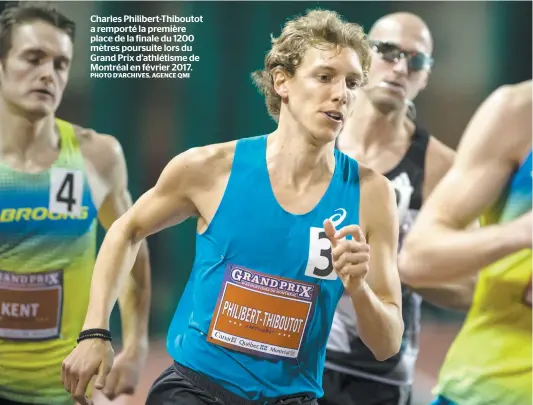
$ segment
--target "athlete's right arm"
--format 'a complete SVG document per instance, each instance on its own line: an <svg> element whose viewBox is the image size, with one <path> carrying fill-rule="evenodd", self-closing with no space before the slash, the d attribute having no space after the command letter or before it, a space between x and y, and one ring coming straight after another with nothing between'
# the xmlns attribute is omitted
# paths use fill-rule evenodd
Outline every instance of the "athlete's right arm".
<svg viewBox="0 0 533 405"><path fill-rule="evenodd" d="M146 237L163 229L179 223L192 216L199 215L194 202L196 190L204 185L207 177L203 172L206 162L202 160L203 154L202 148L197 148L183 153L174 158L163 171L155 186L140 197L134 205L112 224L105 237L96 261L92 280L89 305L83 330L96 328L109 329L109 318L117 299L121 287L131 270L141 243ZM63 363L63 381L66 390L72 393L74 398L82 405L90 404L90 400L85 395L87 386L94 375L99 374L94 386L98 389L102 389L113 362L113 352L109 344L99 339L88 339L81 342Z"/></svg>
<svg viewBox="0 0 533 405"><path fill-rule="evenodd" d="M198 158L198 150L192 149L174 158L165 168L161 174L155 186L142 195L128 211L113 223L106 235L96 260L91 288L91 297L84 328L109 328L109 318L119 292L119 287L132 267L140 245L141 241L150 235L177 224L192 216L197 215L197 210L193 201L194 188L197 187L195 172L200 176L201 162Z"/></svg>
<svg viewBox="0 0 533 405"><path fill-rule="evenodd" d="M474 220L495 204L513 172L524 157L530 144L531 130L531 82L514 86L505 86L492 93L480 107L470 122L462 139L453 166L436 188L423 207L412 229L406 237L399 259L399 268L403 282L414 287L425 287L453 281L460 278L474 275L482 268L514 252L531 246L531 219L530 214L508 223L472 229L466 229Z"/></svg>

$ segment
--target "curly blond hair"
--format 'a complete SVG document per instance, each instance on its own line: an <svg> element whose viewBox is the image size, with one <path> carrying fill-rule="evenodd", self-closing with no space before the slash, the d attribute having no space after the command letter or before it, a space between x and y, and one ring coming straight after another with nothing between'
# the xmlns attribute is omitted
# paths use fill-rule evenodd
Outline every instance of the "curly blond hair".
<svg viewBox="0 0 533 405"><path fill-rule="evenodd" d="M317 9L309 11L304 15L288 21L285 25L280 36L271 38L272 47L265 57L265 68L252 73L252 79L259 90L265 97L265 102L270 115L276 122L279 117L281 105L281 98L275 91L273 81L273 71L281 67L292 76L301 63L308 48L312 46L316 48L349 47L355 50L359 57L362 66L365 83L367 78L371 60L370 46L366 35L360 25L346 22L339 14L333 11Z"/></svg>

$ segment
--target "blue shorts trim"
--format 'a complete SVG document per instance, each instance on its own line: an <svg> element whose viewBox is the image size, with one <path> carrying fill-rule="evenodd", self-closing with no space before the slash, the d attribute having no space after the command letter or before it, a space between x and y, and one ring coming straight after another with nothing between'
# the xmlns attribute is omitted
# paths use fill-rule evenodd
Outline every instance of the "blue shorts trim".
<svg viewBox="0 0 533 405"><path fill-rule="evenodd" d="M431 404L432 405L459 405L454 402L449 400L446 398L442 396L438 396Z"/></svg>

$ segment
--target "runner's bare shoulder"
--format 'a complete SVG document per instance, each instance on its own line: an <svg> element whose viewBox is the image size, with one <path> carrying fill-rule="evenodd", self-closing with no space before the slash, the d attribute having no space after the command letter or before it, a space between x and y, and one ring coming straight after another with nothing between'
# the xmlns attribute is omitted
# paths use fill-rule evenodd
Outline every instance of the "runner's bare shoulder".
<svg viewBox="0 0 533 405"><path fill-rule="evenodd" d="M120 143L114 136L107 134L99 133L93 129L89 128L85 128L77 125L73 125L74 130L80 146L84 158L90 162L100 175L105 176L110 173L116 168L117 164L124 164L124 156L122 147Z"/></svg>
<svg viewBox="0 0 533 405"><path fill-rule="evenodd" d="M359 162L360 190L360 220L363 231L367 234L370 228L375 221L380 221L388 215L391 210L396 210L396 202L395 192L391 182L384 176L378 172Z"/></svg>
<svg viewBox="0 0 533 405"><path fill-rule="evenodd" d="M390 181L383 175L377 171L364 164L365 163L358 162L359 170L359 175L361 191L365 193L376 191L386 192L386 190L390 185Z"/></svg>
<svg viewBox="0 0 533 405"><path fill-rule="evenodd" d="M486 115L490 115L495 114L499 120L504 120L506 124L518 126L526 124L531 127L532 88L532 81L527 81L521 83L501 86L488 98L486 103L488 107L486 110Z"/></svg>
<svg viewBox="0 0 533 405"><path fill-rule="evenodd" d="M525 150L531 146L531 138L532 122L531 118L532 96L532 81L529 80L521 83L504 85L495 90L479 107L466 130L459 148L459 153L467 154L471 143L483 146L483 150L490 152L485 154L491 156L505 156L515 162L521 161Z"/></svg>
<svg viewBox="0 0 533 405"><path fill-rule="evenodd" d="M235 149L236 141L229 141L231 142L220 143L197 147L192 148L180 154L173 159L179 165L179 170L186 173L181 173L195 183L194 184L203 188L212 186L217 182L228 177L232 166Z"/></svg>
<svg viewBox="0 0 533 405"><path fill-rule="evenodd" d="M517 159L520 163L523 158L523 152L525 148L529 149L531 144L532 122L532 81L529 80L524 82L509 86L503 96L505 99L504 103L510 111L508 115L509 117L509 124L514 126L513 131L516 135L516 137L522 140L521 147L517 147ZM514 110L514 115L511 111Z"/></svg>

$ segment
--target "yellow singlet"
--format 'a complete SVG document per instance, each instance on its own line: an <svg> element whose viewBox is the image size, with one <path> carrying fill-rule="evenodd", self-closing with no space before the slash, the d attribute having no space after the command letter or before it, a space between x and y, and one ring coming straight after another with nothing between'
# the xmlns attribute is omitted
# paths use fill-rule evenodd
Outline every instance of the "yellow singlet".
<svg viewBox="0 0 533 405"><path fill-rule="evenodd" d="M96 209L93 203L84 168L84 162L73 127L67 122L56 120L62 137L59 156L51 168L37 174L31 174L15 171L0 162L0 404L3 398L18 402L57 405L69 405L75 403L63 387L61 380L61 363L74 348L86 314L91 277L95 258L96 238Z"/></svg>
<svg viewBox="0 0 533 405"><path fill-rule="evenodd" d="M508 256L484 269L480 274L473 304L462 329L449 350L440 374L436 393L459 405L532 405L532 313L531 304L532 252L529 248ZM484 224L507 222L531 210L532 206L532 152L514 175L506 191L495 206L484 218Z"/></svg>

